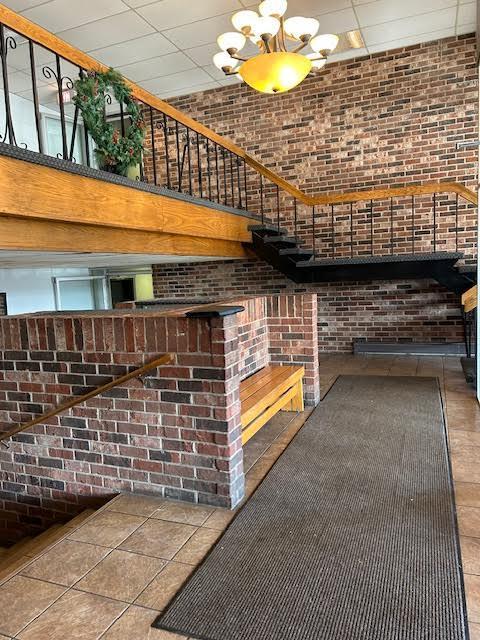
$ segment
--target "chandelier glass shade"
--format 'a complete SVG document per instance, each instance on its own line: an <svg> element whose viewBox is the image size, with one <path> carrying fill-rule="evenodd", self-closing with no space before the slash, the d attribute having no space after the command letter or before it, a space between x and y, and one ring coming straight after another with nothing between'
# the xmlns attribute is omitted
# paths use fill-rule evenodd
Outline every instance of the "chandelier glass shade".
<svg viewBox="0 0 480 640"><path fill-rule="evenodd" d="M287 0L265 0L259 5L258 12L243 9L232 16L232 23L236 31L226 32L218 37L217 42L221 50L213 58L215 66L223 71L226 76L236 76L259 92L271 94L287 92L297 86L308 76L317 72L325 66L328 56L337 46L339 39L336 34L325 34L317 35L320 25L317 19L298 16L284 18L287 8ZM258 53L249 58L242 56L241 52L249 40L258 47Z"/></svg>

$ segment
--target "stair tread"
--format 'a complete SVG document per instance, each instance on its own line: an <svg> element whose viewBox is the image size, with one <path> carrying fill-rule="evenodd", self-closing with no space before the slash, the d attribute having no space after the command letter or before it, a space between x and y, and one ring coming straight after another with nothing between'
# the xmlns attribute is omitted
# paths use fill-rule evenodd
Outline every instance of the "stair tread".
<svg viewBox="0 0 480 640"><path fill-rule="evenodd" d="M296 241L295 238L284 235L276 235L274 236L268 236L262 240L266 243L288 243L296 245Z"/></svg>
<svg viewBox="0 0 480 640"><path fill-rule="evenodd" d="M79 514L66 523L65 523L64 527L69 528L67 529L75 528L86 519L95 513L95 509L88 508L84 510Z"/></svg>
<svg viewBox="0 0 480 640"><path fill-rule="evenodd" d="M422 261L451 260L458 260L463 257L463 253L453 252L438 252L434 253L403 254L387 255L377 255L359 256L352 258L337 258L319 259L297 262L296 266L302 268L302 267L323 266L333 266L362 264L403 262Z"/></svg>

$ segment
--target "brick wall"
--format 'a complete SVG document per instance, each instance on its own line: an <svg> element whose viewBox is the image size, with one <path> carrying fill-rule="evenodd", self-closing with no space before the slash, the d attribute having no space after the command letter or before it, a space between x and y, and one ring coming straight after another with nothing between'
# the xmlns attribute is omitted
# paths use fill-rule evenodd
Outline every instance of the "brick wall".
<svg viewBox="0 0 480 640"><path fill-rule="evenodd" d="M246 310L223 318L188 318L180 311L164 313L131 309L87 314L67 313L0 318L0 432L25 423L67 399L110 381L168 351L174 354L173 362L88 401L13 437L9 449L0 448L0 544L12 541L69 517L89 505L96 504L121 491L133 493L161 495L176 499L230 507L236 505L244 495L243 456L241 437L239 380L272 361L304 364L306 372L304 390L306 403L315 404L319 401L315 300L313 295L289 295L279 299L267 297L235 301Z"/></svg>
<svg viewBox="0 0 480 640"><path fill-rule="evenodd" d="M195 502L232 506L243 497L243 479L238 390L237 327L235 317L204 319L118 313L112 317L74 315L18 317L0 320L0 430L28 421L73 395L79 395L87 388L98 386L168 351L174 352L174 363L148 373L144 384L137 379L61 414L15 437L9 449L0 449L0 540L14 540L27 532L45 528L50 523L66 518L92 502L97 502L120 491L154 494Z"/></svg>
<svg viewBox="0 0 480 640"><path fill-rule="evenodd" d="M156 265L153 270L155 294L156 298L184 298L188 295L207 296L211 299L221 300L234 295L261 295L294 292L310 292L318 295L318 343L320 351L328 352L332 351L349 352L352 348L352 343L355 339L389 342L404 341L425 342L458 342L463 340L463 327L458 297L432 281L388 281L336 283L329 283L318 285L296 285L261 260L255 258L245 261L230 261L193 264L180 264Z"/></svg>
<svg viewBox="0 0 480 640"><path fill-rule="evenodd" d="M329 65L320 75L306 81L291 93L274 96L261 95L245 86L235 85L174 99L172 104L233 141L284 177L311 193L403 185L411 182L458 181L476 188L476 150L455 151L456 141L478 139L477 82L474 36L444 39ZM462 325L457 298L432 281L413 281L331 284L299 289L318 292L320 345L326 350L350 351L353 338L376 340L462 341ZM154 266L155 296L166 298L197 295L212 297L295 290L295 286L268 266L254 259L235 263ZM440 222L436 250L455 250L455 208L453 199L441 195L437 202L437 215ZM394 225L395 253L411 252L412 229L410 224L411 202L409 198L394 202ZM432 199L424 197L415 200L419 226L414 236L415 250L432 250ZM461 203L458 228L459 248L471 262L476 252L475 239L476 211ZM374 254L390 251L389 202L375 205ZM361 204L354 210L356 254L369 253L369 209ZM335 253L339 256L349 254L349 207L336 207ZM330 212L319 207L316 238L318 254L329 257L331 249L329 230ZM310 243L310 211L298 208L300 234ZM282 222L290 223L293 211L291 199L281 197ZM258 208L258 184L249 177L250 209ZM274 207L275 192L266 188L267 209Z"/></svg>

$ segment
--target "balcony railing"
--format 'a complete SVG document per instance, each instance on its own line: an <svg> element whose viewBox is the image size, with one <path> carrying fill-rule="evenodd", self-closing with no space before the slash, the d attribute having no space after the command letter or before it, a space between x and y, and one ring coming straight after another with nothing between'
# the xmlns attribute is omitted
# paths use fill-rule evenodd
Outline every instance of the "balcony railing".
<svg viewBox="0 0 480 640"><path fill-rule="evenodd" d="M476 248L471 246L473 209L477 202L476 194L459 183L449 182L314 196L304 193L230 141L179 111L171 105L128 80L135 98L142 104L146 126L146 149L141 166L132 168L130 178L248 212L260 220L283 228L313 250L315 257L343 257L373 254L449 251L463 251L472 256ZM93 145L78 110L71 100L75 78L89 71L107 69L104 65L0 4L0 51L2 102L0 109L0 142L96 168ZM123 133L129 124L123 105L108 96L107 116Z"/></svg>

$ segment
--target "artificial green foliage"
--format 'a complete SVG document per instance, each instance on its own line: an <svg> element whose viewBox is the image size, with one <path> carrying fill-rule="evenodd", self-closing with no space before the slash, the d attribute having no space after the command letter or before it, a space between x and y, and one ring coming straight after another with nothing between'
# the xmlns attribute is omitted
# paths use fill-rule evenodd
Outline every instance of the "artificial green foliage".
<svg viewBox="0 0 480 640"><path fill-rule="evenodd" d="M81 112L86 128L91 135L96 145L95 151L100 166L106 170L121 175L126 175L129 167L137 165L141 162L145 135L145 125L140 106L132 95L131 89L126 84L121 74L111 68L107 71L84 73L81 78L76 81L74 87L75 91L74 102ZM131 123L126 129L124 137L112 124L107 122L105 112L106 96L110 95L111 91L119 104L125 105L125 115L130 117Z"/></svg>

